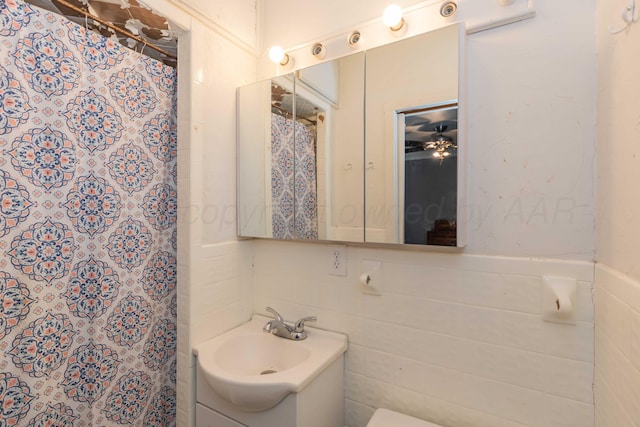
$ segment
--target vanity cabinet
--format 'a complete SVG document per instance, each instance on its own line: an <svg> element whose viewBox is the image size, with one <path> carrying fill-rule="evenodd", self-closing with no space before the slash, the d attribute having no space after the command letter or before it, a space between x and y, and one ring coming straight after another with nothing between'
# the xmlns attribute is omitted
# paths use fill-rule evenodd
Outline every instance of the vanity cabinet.
<svg viewBox="0 0 640 427"><path fill-rule="evenodd" d="M196 409L196 427L344 427L344 354L342 354L300 392L287 395L278 405L268 410L259 412L247 412L239 410L216 394L207 384L200 367L197 367L196 382L197 386L196 395L197 404Z"/></svg>
<svg viewBox="0 0 640 427"><path fill-rule="evenodd" d="M196 427L247 427L243 424L241 424L209 408L197 402L196 409Z"/></svg>

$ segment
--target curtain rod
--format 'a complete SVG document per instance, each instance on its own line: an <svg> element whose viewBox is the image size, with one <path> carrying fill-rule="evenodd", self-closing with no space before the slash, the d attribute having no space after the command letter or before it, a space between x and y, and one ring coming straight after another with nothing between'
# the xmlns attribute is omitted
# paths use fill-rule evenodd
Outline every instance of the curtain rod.
<svg viewBox="0 0 640 427"><path fill-rule="evenodd" d="M293 119L293 113L283 108L276 105L272 104L272 113L274 113L282 116L288 119ZM315 121L309 118L300 116L295 116L296 120L300 121L303 120L314 126L318 123Z"/></svg>
<svg viewBox="0 0 640 427"><path fill-rule="evenodd" d="M121 34L131 38L142 44L163 54L172 59L177 59L176 56L142 38L116 26L115 25L92 14L88 11L69 3L65 0L52 0L53 2L58 3L79 13L86 17L98 22L103 25Z"/></svg>

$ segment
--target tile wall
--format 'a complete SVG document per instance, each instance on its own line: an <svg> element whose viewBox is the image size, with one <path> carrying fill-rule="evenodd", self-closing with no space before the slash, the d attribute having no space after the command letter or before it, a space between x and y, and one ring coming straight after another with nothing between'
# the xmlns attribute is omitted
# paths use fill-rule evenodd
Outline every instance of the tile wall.
<svg viewBox="0 0 640 427"><path fill-rule="evenodd" d="M596 427L623 426L633 427L640 426L640 282L601 264L597 264L595 275L595 400L597 404Z"/></svg>
<svg viewBox="0 0 640 427"><path fill-rule="evenodd" d="M347 333L350 343L346 359L345 386L346 423L350 427L364 427L376 407L386 407L442 424L462 427L515 426L575 427L593 425L593 308L591 290L593 279L593 263L523 258L514 258L347 247L348 274L345 278L328 275L328 246L322 245L267 241L254 241L253 246L254 311L265 314L265 306L275 307L288 321L307 315L317 315L319 327ZM540 317L541 275L570 276L579 280L577 325L571 325L543 322ZM363 259L382 260L382 271L373 281L382 286L382 296L365 295L359 290L358 280Z"/></svg>

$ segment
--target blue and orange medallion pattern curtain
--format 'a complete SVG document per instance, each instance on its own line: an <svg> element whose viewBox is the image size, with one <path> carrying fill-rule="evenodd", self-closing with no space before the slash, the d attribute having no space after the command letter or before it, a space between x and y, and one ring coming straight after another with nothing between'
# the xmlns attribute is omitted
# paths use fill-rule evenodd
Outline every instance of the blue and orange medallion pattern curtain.
<svg viewBox="0 0 640 427"><path fill-rule="evenodd" d="M0 426L175 426L176 318L176 215L177 209L176 70L129 50L62 17L15 0L0 0Z"/></svg>
<svg viewBox="0 0 640 427"><path fill-rule="evenodd" d="M315 130L306 127L301 123L276 114L272 114L271 129L271 152L272 234L274 238L283 239L318 239L317 187L316 144Z"/></svg>

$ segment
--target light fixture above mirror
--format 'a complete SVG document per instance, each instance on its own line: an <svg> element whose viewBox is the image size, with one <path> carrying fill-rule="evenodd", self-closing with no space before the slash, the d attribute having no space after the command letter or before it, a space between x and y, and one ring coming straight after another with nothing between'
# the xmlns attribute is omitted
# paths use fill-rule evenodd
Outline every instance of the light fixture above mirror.
<svg viewBox="0 0 640 427"><path fill-rule="evenodd" d="M384 10L383 15L383 22L391 31L395 36L400 36L407 32L407 24L403 16L402 10L399 6L395 4L391 4Z"/></svg>
<svg viewBox="0 0 640 427"><path fill-rule="evenodd" d="M294 60L287 54L281 46L277 46L270 47L269 53L269 57L272 62L278 64L282 67L287 69L292 68L294 64Z"/></svg>

